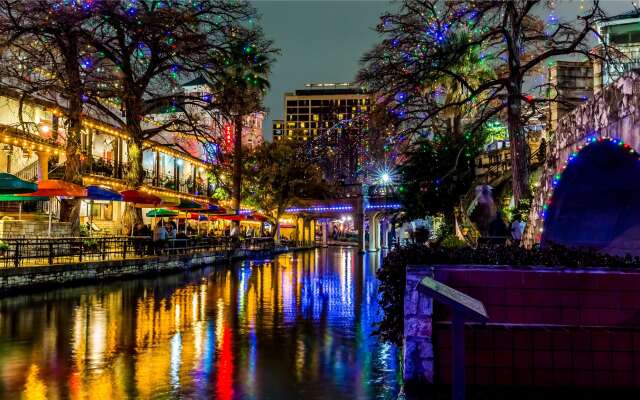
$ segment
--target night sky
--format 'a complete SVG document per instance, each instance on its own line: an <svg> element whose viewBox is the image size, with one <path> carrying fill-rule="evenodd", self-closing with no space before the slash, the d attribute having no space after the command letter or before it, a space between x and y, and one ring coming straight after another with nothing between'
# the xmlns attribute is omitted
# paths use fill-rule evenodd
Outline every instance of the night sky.
<svg viewBox="0 0 640 400"><path fill-rule="evenodd" d="M271 141L271 120L283 118L283 93L303 87L305 83L318 82L352 82L359 67L359 61L364 52L370 49L380 39L374 28L383 12L394 9L398 5L388 1L318 1L308 0L286 1L265 1L260 0L252 2L262 16L261 23L266 34L281 51L270 77L271 89L265 100L265 105L269 110L264 125L264 138ZM561 18L574 19L579 11L580 0L557 0L557 13ZM631 1L617 0L605 0L600 3L610 16L632 9ZM585 7L590 6L587 0Z"/></svg>
<svg viewBox="0 0 640 400"><path fill-rule="evenodd" d="M379 38L374 29L379 20L380 15L393 7L390 2L380 1L253 1L262 17L261 24L266 34L281 51L270 77L271 89L264 101L269 110L264 125L264 135L266 140L271 140L271 120L283 118L283 93L304 87L304 83L321 82L352 82L359 67L359 61L364 52L372 48Z"/></svg>

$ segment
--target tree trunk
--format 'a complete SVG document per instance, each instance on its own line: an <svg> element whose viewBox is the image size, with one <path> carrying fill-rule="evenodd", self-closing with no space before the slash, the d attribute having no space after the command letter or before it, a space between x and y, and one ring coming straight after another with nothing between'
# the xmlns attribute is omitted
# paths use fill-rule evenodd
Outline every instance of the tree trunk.
<svg viewBox="0 0 640 400"><path fill-rule="evenodd" d="M243 121L241 115L236 115L234 119L234 131L233 170L233 208L236 215L240 215L241 199L242 171L242 160L243 156L242 151L242 133ZM239 230L240 221L234 221L234 223Z"/></svg>
<svg viewBox="0 0 640 400"><path fill-rule="evenodd" d="M280 225L279 221L282 215L282 213L279 208L276 213L276 215L274 227L274 231L273 236L275 245L280 243L280 235L279 228L280 230Z"/></svg>
<svg viewBox="0 0 640 400"><path fill-rule="evenodd" d="M514 202L517 207L522 199L528 197L528 179L529 175L528 166L527 143L523 128L521 122L521 101L522 89L520 83L514 82L510 87L508 98L507 118L510 144L512 183Z"/></svg>
<svg viewBox="0 0 640 400"><path fill-rule="evenodd" d="M67 121L67 134L65 150L66 158L64 176L64 181L82 185L81 156L81 148L80 143L81 139L83 102L82 104L82 81L80 74L78 61L79 57L79 50L76 36L69 36L67 51L65 57L65 71L68 76L70 93L68 93L69 97ZM79 236L80 220L80 207L81 201L78 199L67 199L61 201L60 220L71 223L71 231L73 236Z"/></svg>
<svg viewBox="0 0 640 400"><path fill-rule="evenodd" d="M139 139L134 139L129 142L128 153L128 169L126 177L126 180L129 186L137 188L141 186L144 181L142 159L143 161L143 141ZM130 203L126 203L125 209L122 222L122 233L126 235L130 235L134 226L137 224L142 222L142 213L140 208L136 208Z"/></svg>
<svg viewBox="0 0 640 400"><path fill-rule="evenodd" d="M514 4L508 3L506 11L509 15L510 24L508 56L509 66L509 80L507 90L507 119L510 144L512 183L514 201L516 208L522 199L528 196L528 159L526 139L521 120L522 92L521 58L522 40L522 29L520 16Z"/></svg>

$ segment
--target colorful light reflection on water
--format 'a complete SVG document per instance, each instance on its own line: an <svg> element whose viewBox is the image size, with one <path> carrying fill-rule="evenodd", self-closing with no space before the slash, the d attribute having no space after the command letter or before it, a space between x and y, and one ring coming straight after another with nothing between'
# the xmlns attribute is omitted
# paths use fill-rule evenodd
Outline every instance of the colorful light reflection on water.
<svg viewBox="0 0 640 400"><path fill-rule="evenodd" d="M46 293L11 297L0 300L0 398L48 399L201 398L221 399L342 399L395 398L398 393L396 348L380 343L372 333L379 314L375 270L378 261L375 256L360 256L351 249L329 249L282 255L271 261L242 263L231 268L213 268L170 276L51 291Z"/></svg>

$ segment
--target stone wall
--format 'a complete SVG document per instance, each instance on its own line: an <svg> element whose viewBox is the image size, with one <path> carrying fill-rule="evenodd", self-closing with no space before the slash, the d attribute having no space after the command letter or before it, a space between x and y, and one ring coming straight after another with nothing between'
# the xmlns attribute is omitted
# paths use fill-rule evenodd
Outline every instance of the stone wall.
<svg viewBox="0 0 640 400"><path fill-rule="evenodd" d="M47 236L48 230L48 220L41 221L23 220L0 220L0 238L5 238L26 237L30 238L43 237ZM71 224L66 222L52 222L52 226L51 237L72 237Z"/></svg>
<svg viewBox="0 0 640 400"><path fill-rule="evenodd" d="M430 268L408 266L407 271L404 304L404 344L403 348L404 366L403 374L406 381L420 383L434 383L433 364L434 351L432 343L432 326L433 300L417 291L416 287L421 279L426 276L433 276L433 272Z"/></svg>
<svg viewBox="0 0 640 400"><path fill-rule="evenodd" d="M19 290L25 288L32 288L48 286L57 286L73 282L87 282L153 273L159 273L208 266L228 259L219 253L200 253L193 255L186 255L151 257L140 259L96 262L88 262L80 264L72 264L35 267L8 268L0 269L0 293Z"/></svg>
<svg viewBox="0 0 640 400"><path fill-rule="evenodd" d="M414 288L421 277L430 276L483 302L490 318L487 325L467 324L465 331L466 375L468 384L488 385L636 389L640 388L640 293L636 290L640 285L640 270L587 269L583 270L536 267L483 266L425 266L408 268L405 301L405 378L408 382L423 381L439 384L451 383L452 358L451 339L451 316L445 307L437 303L431 307L427 296L421 294Z"/></svg>

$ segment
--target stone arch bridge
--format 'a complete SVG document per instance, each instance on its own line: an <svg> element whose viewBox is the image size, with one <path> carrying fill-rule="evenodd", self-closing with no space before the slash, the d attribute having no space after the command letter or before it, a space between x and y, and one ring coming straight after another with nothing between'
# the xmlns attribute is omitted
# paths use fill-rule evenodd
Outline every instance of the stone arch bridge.
<svg viewBox="0 0 640 400"><path fill-rule="evenodd" d="M640 256L640 162L636 151L640 151L640 71L631 71L603 90L560 120L554 136L549 140L546 160L534 196L524 239L525 245L530 246L537 243L556 243L571 246L587 246L614 254L629 253Z"/></svg>
<svg viewBox="0 0 640 400"><path fill-rule="evenodd" d="M356 243L359 250L376 251L389 248L388 235L391 223L391 217L401 209L401 205L395 191L395 187L391 186L380 187L376 186L368 186L364 193L362 185L346 185L338 189L331 199L313 200L286 209L287 214L296 216L296 225L300 225L299 231L304 235L298 240L311 240L316 229L320 229L322 236L322 245L326 245L329 232L329 220L348 215L353 218L353 224L358 232L358 239Z"/></svg>

